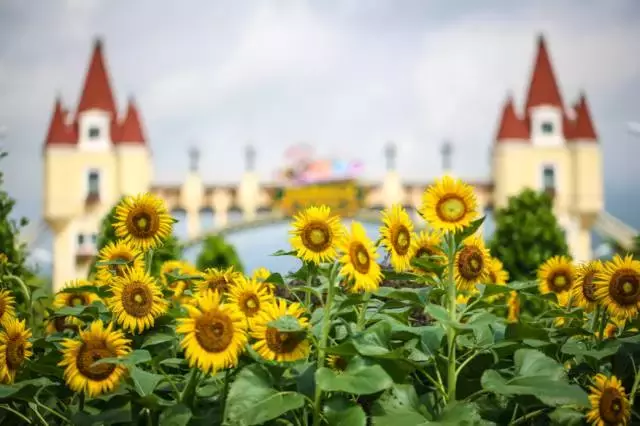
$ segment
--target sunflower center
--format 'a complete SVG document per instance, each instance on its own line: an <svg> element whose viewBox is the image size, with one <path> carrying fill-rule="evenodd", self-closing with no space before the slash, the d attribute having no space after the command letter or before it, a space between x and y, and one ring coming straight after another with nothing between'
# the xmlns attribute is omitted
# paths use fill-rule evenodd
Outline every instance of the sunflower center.
<svg viewBox="0 0 640 426"><path fill-rule="evenodd" d="M423 256L433 256L436 254L435 251L428 247L420 247L416 252L416 257L419 258Z"/></svg>
<svg viewBox="0 0 640 426"><path fill-rule="evenodd" d="M612 299L618 304L626 306L635 305L640 299L640 276L634 271L630 269L621 269L614 272L614 273L611 277L609 285L609 292Z"/></svg>
<svg viewBox="0 0 640 426"><path fill-rule="evenodd" d="M271 327L267 327L266 334L266 344L271 351L277 354L288 354L293 352L304 339L304 333L298 332L283 332Z"/></svg>
<svg viewBox="0 0 640 426"><path fill-rule="evenodd" d="M481 277L484 267L484 257L482 252L477 247L469 246L465 246L459 253L457 262L457 266L460 276L466 280L470 281L479 279Z"/></svg>
<svg viewBox="0 0 640 426"><path fill-rule="evenodd" d="M360 242L355 242L350 245L349 253L352 265L356 271L362 274L366 274L369 272L371 261L369 254L365 246Z"/></svg>
<svg viewBox="0 0 640 426"><path fill-rule="evenodd" d="M623 397L617 388L608 387L603 391L600 402L599 407L600 416L606 423L611 425L620 424L624 417L623 402Z"/></svg>
<svg viewBox="0 0 640 426"><path fill-rule="evenodd" d="M127 264L109 264L109 270L112 275L122 277L124 274L124 268ZM111 261L123 261L128 263L134 260L129 254L121 253L116 255L112 256Z"/></svg>
<svg viewBox="0 0 640 426"><path fill-rule="evenodd" d="M10 340L7 345L6 350L6 363L10 370L17 370L25 359L25 342L21 340Z"/></svg>
<svg viewBox="0 0 640 426"><path fill-rule="evenodd" d="M436 206L436 211L439 218L445 222L456 222L463 218L467 212L467 208L465 202L458 195L448 195L439 200Z"/></svg>
<svg viewBox="0 0 640 426"><path fill-rule="evenodd" d="M393 247L396 252L401 256L406 255L409 250L411 241L410 233L406 227L401 224L396 231L394 236L393 243Z"/></svg>
<svg viewBox="0 0 640 426"><path fill-rule="evenodd" d="M123 309L130 315L139 318L147 316L151 313L153 305L153 295L151 290L148 285L135 281L125 286L122 291L121 298Z"/></svg>
<svg viewBox="0 0 640 426"><path fill-rule="evenodd" d="M221 293L223 293L227 291L229 284L229 283L226 278L222 277L220 278L213 279L208 281L207 285L209 289L213 291L217 291Z"/></svg>
<svg viewBox="0 0 640 426"><path fill-rule="evenodd" d="M85 377L94 381L100 381L108 379L116 369L116 364L110 363L103 363L94 365L94 363L102 359L115 357L118 355L112 350L102 341L96 341L92 342L87 342L83 343L76 357L77 370Z"/></svg>
<svg viewBox="0 0 640 426"><path fill-rule="evenodd" d="M70 298L69 303L68 305L72 307L85 305L86 304L85 299L83 296L79 295L75 295Z"/></svg>
<svg viewBox="0 0 640 426"><path fill-rule="evenodd" d="M312 221L305 226L301 233L301 239L303 244L307 249L317 253L325 251L331 246L332 236L329 228L326 223L319 221Z"/></svg>
<svg viewBox="0 0 640 426"><path fill-rule="evenodd" d="M561 293L567 291L571 288L572 284L572 277L570 276L568 271L562 270L552 271L547 281L549 287L551 291L557 293Z"/></svg>
<svg viewBox="0 0 640 426"><path fill-rule="evenodd" d="M196 333L195 332L196 339L202 348L209 353L217 353L225 351L232 342L234 334L234 327L232 321L228 316L221 313L206 313L198 318L195 323Z"/></svg>
<svg viewBox="0 0 640 426"><path fill-rule="evenodd" d="M493 284L497 283L498 279L497 280L497 276L495 272L491 271L490 273L489 271L489 282Z"/></svg>
<svg viewBox="0 0 640 426"><path fill-rule="evenodd" d="M254 316L260 309L260 301L256 295L252 293L245 293L242 297L240 303L243 309L242 309L246 316Z"/></svg>
<svg viewBox="0 0 640 426"><path fill-rule="evenodd" d="M127 229L133 237L142 238L147 238L155 236L159 230L160 224L158 213L150 206L140 205L133 208L127 218Z"/></svg>
<svg viewBox="0 0 640 426"><path fill-rule="evenodd" d="M583 297L590 302L596 302L595 291L596 287L594 283L595 274L594 272L590 272L583 277L583 283L582 287Z"/></svg>

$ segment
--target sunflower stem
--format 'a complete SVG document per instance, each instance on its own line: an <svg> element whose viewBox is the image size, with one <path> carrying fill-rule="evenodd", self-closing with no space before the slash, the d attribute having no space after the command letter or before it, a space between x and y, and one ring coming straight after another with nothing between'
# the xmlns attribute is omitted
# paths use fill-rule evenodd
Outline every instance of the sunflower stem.
<svg viewBox="0 0 640 426"><path fill-rule="evenodd" d="M3 276L3 280L6 280L15 282L18 286L25 297L25 305L31 307L31 294L28 287L21 278L11 274L10 274Z"/></svg>
<svg viewBox="0 0 640 426"><path fill-rule="evenodd" d="M371 293L366 293L364 296L363 300L363 304L361 308L358 313L357 327L357 331L360 332L364 330L366 323L366 314L368 306L368 303L371 297Z"/></svg>
<svg viewBox="0 0 640 426"><path fill-rule="evenodd" d="M592 333L595 333L601 313L601 309L600 305L598 305L594 314L591 325L591 329Z"/></svg>
<svg viewBox="0 0 640 426"><path fill-rule="evenodd" d="M227 369L225 372L223 391L223 392L221 396L222 410L222 416L220 424L224 424L226 420L226 409L227 395L229 390L230 378L231 374L230 373L230 369Z"/></svg>
<svg viewBox="0 0 640 426"><path fill-rule="evenodd" d="M606 326L608 322L608 316L606 311L603 311L601 316L598 333L597 338L598 343L601 343L604 339L604 331Z"/></svg>
<svg viewBox="0 0 640 426"><path fill-rule="evenodd" d="M321 339L318 345L317 371L324 367L326 350L331 324L331 312L335 286L336 286L337 273L337 269L334 265L330 274L328 285L327 297L326 302L324 307L324 311L321 334ZM313 426L319 426L322 418L322 391L316 382L314 405L314 415Z"/></svg>
<svg viewBox="0 0 640 426"><path fill-rule="evenodd" d="M195 397L195 391L197 387L199 380L199 370L196 368L192 368L190 376L181 396L180 401L186 405L191 408L193 405L193 401Z"/></svg>
<svg viewBox="0 0 640 426"><path fill-rule="evenodd" d="M447 283L448 310L450 323L447 329L448 353L448 371L447 378L448 384L447 388L448 394L448 402L451 403L455 401L456 397L457 371L456 373L456 349L455 345L456 337L456 331L454 327L456 320L456 283L454 277L455 256L456 252L455 238L453 233L448 233L448 254Z"/></svg>
<svg viewBox="0 0 640 426"><path fill-rule="evenodd" d="M640 385L640 371L637 371L635 375L635 379L630 393L629 394L629 399L631 408L634 404L635 396L638 390L638 386Z"/></svg>
<svg viewBox="0 0 640 426"><path fill-rule="evenodd" d="M147 273L151 275L153 262L154 251L155 250L151 249L147 252L147 263L148 261L147 268Z"/></svg>

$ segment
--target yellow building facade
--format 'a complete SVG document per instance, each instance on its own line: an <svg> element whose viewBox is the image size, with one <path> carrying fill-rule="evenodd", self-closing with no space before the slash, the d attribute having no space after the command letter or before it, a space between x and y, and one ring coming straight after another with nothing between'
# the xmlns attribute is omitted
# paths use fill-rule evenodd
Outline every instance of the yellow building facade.
<svg viewBox="0 0 640 426"><path fill-rule="evenodd" d="M240 212L244 221L258 221L278 213L278 194L283 188L276 184L262 182L254 171L251 158L241 181L234 185L204 184L194 164L183 183L176 185L154 185L150 149L135 102L130 98L125 112L117 110L101 42L96 41L79 102L74 111L69 111L57 98L44 147L44 218L53 234L53 287L58 290L67 280L85 277L96 250L95 246L102 219L121 196L149 191L162 197L170 210L185 211L188 239L196 239L204 233L199 215L204 209L215 213L214 231L229 226L229 212ZM526 188L552 191L555 198L555 212L566 233L571 252L576 260L591 259L591 230L604 208L602 155L584 94L572 108L565 108L556 81L544 40L540 37L525 107L519 112L510 97L505 104L492 151L492 171L490 179L484 182L473 182L481 208L490 209L505 206L508 198ZM393 152L389 151L387 172L379 182L359 182L363 206L370 210L378 210L396 203L405 205L419 221L416 211L428 182L405 182L393 167Z"/></svg>

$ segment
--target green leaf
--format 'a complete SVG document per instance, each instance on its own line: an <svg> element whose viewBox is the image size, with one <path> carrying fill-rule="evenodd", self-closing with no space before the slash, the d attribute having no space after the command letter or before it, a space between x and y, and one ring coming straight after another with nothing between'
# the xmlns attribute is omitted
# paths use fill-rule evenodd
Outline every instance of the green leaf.
<svg viewBox="0 0 640 426"><path fill-rule="evenodd" d="M18 393L22 395L28 395L32 396L38 389L49 386L53 384L49 379L42 377L34 379L21 381L14 384L8 385L0 385L0 399L8 398L10 397L15 398Z"/></svg>
<svg viewBox="0 0 640 426"><path fill-rule="evenodd" d="M600 349L588 349L585 342L572 339L570 339L561 347L561 351L566 354L578 357L588 357L599 361L605 358L616 354L620 348L621 344L617 341L608 342L605 346Z"/></svg>
<svg viewBox="0 0 640 426"><path fill-rule="evenodd" d="M529 395L534 396L548 406L576 405L585 407L589 405L588 397L584 390L578 386L569 384L563 381L555 380L549 377L545 376L516 377L510 380L505 379L496 370L486 370L481 377L481 382L483 389L498 394L507 396L514 395Z"/></svg>
<svg viewBox="0 0 640 426"><path fill-rule="evenodd" d="M372 414L374 426L393 426L406 425L419 426L426 425L428 420L425 416L414 387L412 385L405 384L401 385L396 385L382 395L376 402L373 407Z"/></svg>
<svg viewBox="0 0 640 426"><path fill-rule="evenodd" d="M127 355L123 357L117 358L103 358L99 360L94 362L92 365L102 364L106 363L111 364L121 364L129 366L134 366L143 363L148 362L152 360L150 353L146 350L134 350Z"/></svg>
<svg viewBox="0 0 640 426"><path fill-rule="evenodd" d="M284 315L275 320L273 320L268 323L268 327L274 328L282 332L288 332L292 333L299 332L304 332L305 330L300 324L297 318L291 315Z"/></svg>
<svg viewBox="0 0 640 426"><path fill-rule="evenodd" d="M583 426L584 413L572 409L566 408L558 408L549 414L550 419L554 425L571 426Z"/></svg>
<svg viewBox="0 0 640 426"><path fill-rule="evenodd" d="M285 285L284 279L283 278L281 274L277 273L272 273L266 280L265 282L273 283L280 286Z"/></svg>
<svg viewBox="0 0 640 426"><path fill-rule="evenodd" d="M439 352L442 346L442 340L445 334L445 332L443 328L439 326L428 326L423 328L423 332L421 338L421 346L424 353L434 356Z"/></svg>
<svg viewBox="0 0 640 426"><path fill-rule="evenodd" d="M475 404L464 402L456 402L447 405L440 416L437 421L429 421L425 423L425 425L432 426L472 426L489 425L493 424L482 419Z"/></svg>
<svg viewBox="0 0 640 426"><path fill-rule="evenodd" d="M172 342L175 341L175 336L171 334L165 333L156 333L148 335L145 339L144 342L141 346L141 348L149 347L168 342Z"/></svg>
<svg viewBox="0 0 640 426"><path fill-rule="evenodd" d="M160 426L186 426L191 419L192 415L191 410L186 406L182 404L176 404L166 409L162 412L160 416L159 421Z"/></svg>
<svg viewBox="0 0 640 426"><path fill-rule="evenodd" d="M140 396L144 396L152 394L156 387L164 378L162 375L160 375L148 372L138 367L134 366L129 368L129 376L134 385L135 390Z"/></svg>
<svg viewBox="0 0 640 426"><path fill-rule="evenodd" d="M361 395L366 395L378 392L389 388L393 385L393 381L383 368L376 364L372 365L366 365L361 358L357 357L352 359L347 367L344 371L338 372L325 367L318 369L315 375L316 383L323 391L330 392L343 392Z"/></svg>
<svg viewBox="0 0 640 426"><path fill-rule="evenodd" d="M448 323L450 322L449 318L449 314L447 310L443 307L439 305L433 304L429 304L425 306L425 312L433 318L438 321L442 323Z"/></svg>
<svg viewBox="0 0 640 426"><path fill-rule="evenodd" d="M79 412L75 413L71 419L73 425L84 426L122 424L132 424L132 415L130 406L128 404L124 407L121 407L103 410L103 411L96 413Z"/></svg>
<svg viewBox="0 0 640 426"><path fill-rule="evenodd" d="M102 261L96 262L95 265L97 267L101 266L116 265L126 265L131 262L123 259L113 259L115 260Z"/></svg>
<svg viewBox="0 0 640 426"><path fill-rule="evenodd" d="M366 415L362 407L347 400L343 397L336 396L326 402L324 406L324 413L329 426L367 426L367 420Z"/></svg>
<svg viewBox="0 0 640 426"><path fill-rule="evenodd" d="M272 254L270 255L273 256L294 256L296 255L296 251L288 251L282 250L278 250Z"/></svg>
<svg viewBox="0 0 640 426"><path fill-rule="evenodd" d="M487 217L485 216L473 221L468 227L464 228L461 232L457 232L455 235L455 242L457 247L468 237L476 233Z"/></svg>
<svg viewBox="0 0 640 426"><path fill-rule="evenodd" d="M521 376L542 376L547 377L554 381L566 378L566 374L563 366L543 353L539 351L531 349L518 349L514 355L514 360L516 375Z"/></svg>
<svg viewBox="0 0 640 426"><path fill-rule="evenodd" d="M279 417L288 412L302 407L305 403L304 395L290 391L279 391L273 388L273 380L260 364L251 364L240 371L230 388L227 399L226 410L229 422L247 425L260 425Z"/></svg>

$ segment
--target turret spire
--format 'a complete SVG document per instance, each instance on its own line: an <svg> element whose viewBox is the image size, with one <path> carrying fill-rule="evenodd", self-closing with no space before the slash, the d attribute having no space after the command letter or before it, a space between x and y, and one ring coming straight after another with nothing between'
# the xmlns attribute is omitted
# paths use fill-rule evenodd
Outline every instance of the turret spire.
<svg viewBox="0 0 640 426"><path fill-rule="evenodd" d="M563 106L562 100L546 45L543 35L539 35L538 40L537 55L532 74L526 102L526 107L527 111L533 107L544 105L559 107Z"/></svg>
<svg viewBox="0 0 640 426"><path fill-rule="evenodd" d="M78 106L77 111L82 112L91 109L100 109L112 113L114 118L116 115L116 107L113 94L103 56L103 47L101 39L95 39L93 52Z"/></svg>

